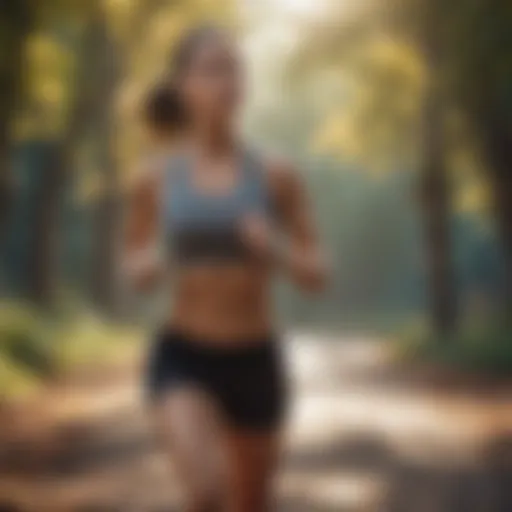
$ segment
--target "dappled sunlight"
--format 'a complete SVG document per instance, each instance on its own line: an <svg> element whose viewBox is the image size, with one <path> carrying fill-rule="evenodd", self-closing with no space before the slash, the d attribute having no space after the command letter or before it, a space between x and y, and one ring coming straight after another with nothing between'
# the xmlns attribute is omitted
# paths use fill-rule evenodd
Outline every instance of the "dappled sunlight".
<svg viewBox="0 0 512 512"><path fill-rule="evenodd" d="M332 507L332 510L359 510L363 507L370 509L381 503L386 493L386 483L383 477L370 472L338 470L329 470L323 471L316 469L308 471L296 471L290 470L280 483L280 493L285 503L291 496L296 503L310 503L312 507Z"/></svg>
<svg viewBox="0 0 512 512"><path fill-rule="evenodd" d="M160 279L160 290L140 292L124 281L124 238L136 186L171 173L166 157L193 132L191 110L203 115L208 108L189 109L201 82L176 74L176 44L192 28L211 25L223 29L233 48L218 74L206 64L200 74L224 81L227 109L211 104L211 120L196 125L240 128L230 142L242 140L261 156L261 172L269 161L283 162L297 188L304 211L295 212L309 241L318 238L330 267L325 291L310 298L288 283L278 282L259 307L245 308L268 328L274 319L289 371L290 406L277 489L277 512L509 512L512 441L512 328L508 314L512 307L512 109L512 11L504 1L385 0L92 0L71 2L19 0L2 8L0 75L0 512L163 512L179 508L179 480L153 433L144 379L149 338L168 318L179 269L172 263L171 279ZM274 263L274 241L280 241L277 274L302 253L290 241L298 227L287 216L269 173L266 206L274 206L265 256ZM185 124L149 130L144 112L155 84L166 94L173 85L172 109ZM237 315L249 293L220 298L221 291L193 279L190 303L209 304ZM159 232L160 191L155 187L154 232ZM143 225L150 209L148 201L136 215ZM165 265L172 258L156 241ZM222 267L217 283L232 270ZM152 114L166 114L160 102ZM180 88L193 84L191 95Z"/></svg>
<svg viewBox="0 0 512 512"><path fill-rule="evenodd" d="M292 365L294 380L298 386L298 397L292 410L291 429L298 440L308 446L328 446L334 439L371 428L381 439L400 452L412 457L432 457L447 460L469 450L473 454L489 433L512 426L512 417L509 413L507 418L500 411L507 410L508 400L506 396L496 400L486 399L475 409L476 398L469 395L462 397L424 388L419 391L417 382L409 375L400 375L400 368L394 368L382 343L357 337L320 342L311 335L298 335L288 348Z"/></svg>
<svg viewBox="0 0 512 512"><path fill-rule="evenodd" d="M113 414L123 411L133 406L136 398L141 391L135 382L132 387L128 387L123 383L118 386L98 394L91 396L90 391L86 390L81 391L76 390L61 394L55 406L55 415L62 421L71 420L75 421L88 420L94 420L109 414Z"/></svg>
<svg viewBox="0 0 512 512"><path fill-rule="evenodd" d="M505 402L480 401L470 394L458 395L437 391L404 377L388 355L381 340L363 336L318 335L311 332L289 335L284 347L291 367L293 403L289 418L282 472L277 483L280 512L379 510L396 500L414 503L410 478L439 499L444 499L431 475L479 469L482 455L512 426L500 412ZM121 506L134 511L170 506L179 502L176 480L150 434L149 422L145 415L138 377L132 364L129 370L86 388L83 382L68 382L61 391L55 390L45 398L47 405L38 412L40 429L27 429L21 467L31 466L29 454L44 448L37 457L48 458L39 471L53 476L36 482L21 472L7 473L0 483L0 501L9 497L27 505L27 510L32 510L30 503L47 503L53 512L70 510L69 506ZM482 418L501 418L502 424L482 422ZM62 468L68 468L68 476L62 475Z"/></svg>

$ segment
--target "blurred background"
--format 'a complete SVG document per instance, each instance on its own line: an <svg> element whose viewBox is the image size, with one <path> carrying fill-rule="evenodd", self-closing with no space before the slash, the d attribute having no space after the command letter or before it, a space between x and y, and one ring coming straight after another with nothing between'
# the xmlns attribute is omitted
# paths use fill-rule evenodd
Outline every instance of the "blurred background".
<svg viewBox="0 0 512 512"><path fill-rule="evenodd" d="M249 140L267 151L282 154L296 162L308 183L320 229L334 267L333 283L321 298L304 299L282 282L276 288L276 306L285 332L296 392L283 471L278 484L278 511L501 512L512 510L512 391L512 56L512 3L504 0L130 0L2 0L0 10L0 511L164 512L176 505L175 491L149 435L140 406L138 373L146 339L159 307L158 298L131 297L118 273L125 192L141 152L139 109L143 97L166 68L171 49L184 30L198 23L219 23L237 34L247 63L248 95L243 124Z"/></svg>

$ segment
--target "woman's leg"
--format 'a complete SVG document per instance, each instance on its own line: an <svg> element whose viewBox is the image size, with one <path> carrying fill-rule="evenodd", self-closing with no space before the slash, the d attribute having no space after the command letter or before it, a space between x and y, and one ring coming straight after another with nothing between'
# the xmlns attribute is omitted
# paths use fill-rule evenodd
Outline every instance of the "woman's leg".
<svg viewBox="0 0 512 512"><path fill-rule="evenodd" d="M174 464L185 494L185 511L190 512L212 512L223 511L225 466L223 437L218 412L212 399L204 392L194 387L180 387L162 396L156 409L155 416L157 432L168 452L170 458Z"/></svg>
<svg viewBox="0 0 512 512"><path fill-rule="evenodd" d="M228 433L226 443L227 448L229 512L269 512L272 506L271 502L273 478L276 470L280 451L279 434L275 432L264 433L260 432L244 432L235 430Z"/></svg>

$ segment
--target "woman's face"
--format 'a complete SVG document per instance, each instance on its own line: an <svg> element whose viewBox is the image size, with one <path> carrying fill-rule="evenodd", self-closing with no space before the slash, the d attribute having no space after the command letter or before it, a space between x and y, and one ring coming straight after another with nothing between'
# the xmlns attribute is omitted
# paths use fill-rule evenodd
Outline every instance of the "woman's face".
<svg viewBox="0 0 512 512"><path fill-rule="evenodd" d="M224 124L232 121L242 99L243 91L243 79L239 56L235 47L228 39L220 36L207 38L198 45L184 74L181 85L183 97L192 122L211 124Z"/></svg>

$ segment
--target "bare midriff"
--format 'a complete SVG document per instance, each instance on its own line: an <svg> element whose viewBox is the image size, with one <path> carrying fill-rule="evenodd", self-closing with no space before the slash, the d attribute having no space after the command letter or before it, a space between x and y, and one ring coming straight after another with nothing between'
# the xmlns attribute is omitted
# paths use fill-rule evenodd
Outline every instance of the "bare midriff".
<svg viewBox="0 0 512 512"><path fill-rule="evenodd" d="M263 339L272 332L272 322L270 311L269 269L261 266L243 263L237 264L229 264L217 265L197 264L181 267L174 276L173 285L173 293L174 299L169 321L170 325L195 339L216 345L251 344Z"/></svg>

